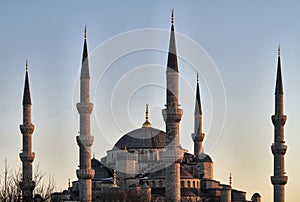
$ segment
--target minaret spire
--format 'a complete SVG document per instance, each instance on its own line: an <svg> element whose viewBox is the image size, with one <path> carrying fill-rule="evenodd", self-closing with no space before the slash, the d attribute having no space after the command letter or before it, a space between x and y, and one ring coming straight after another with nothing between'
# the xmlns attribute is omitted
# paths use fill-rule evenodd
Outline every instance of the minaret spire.
<svg viewBox="0 0 300 202"><path fill-rule="evenodd" d="M84 37L84 42L82 59L82 63L80 81L80 101L77 105L77 109L79 113L80 117L80 134L76 138L79 148L80 152L79 159L80 163L79 168L76 172L77 176L79 180L79 191L80 189L79 195L80 201L91 202L92 200L92 180L94 176L94 171L91 167L91 147L95 138L91 135L90 128L90 115L93 109L93 103L90 102L90 80L88 59L88 55L86 35L86 28L85 26Z"/></svg>
<svg viewBox="0 0 300 202"><path fill-rule="evenodd" d="M25 83L24 87L23 100L23 105L27 105L25 104L31 105L31 101L30 90L29 85L28 70L28 63L26 59L26 64L25 69L26 73L25 74Z"/></svg>
<svg viewBox="0 0 300 202"><path fill-rule="evenodd" d="M22 197L23 201L33 201L33 191L35 186L35 182L32 179L32 164L34 160L35 154L32 150L32 135L34 130L34 126L31 122L31 104L32 106L31 100L29 83L28 72L28 64L26 60L26 66L25 81L23 97L23 123L24 124L20 125L20 130L23 135L23 144L22 153L20 153L20 158L22 162L22 182L21 180L20 185L22 192Z"/></svg>
<svg viewBox="0 0 300 202"><path fill-rule="evenodd" d="M195 102L194 121L194 132L192 136L193 137L194 145L194 154L196 158L200 159L200 155L203 154L203 148L202 143L204 139L205 135L202 131L202 111L200 95L199 80L199 76L197 72L197 76L196 95Z"/></svg>
<svg viewBox="0 0 300 202"><path fill-rule="evenodd" d="M278 49L278 59L277 74L276 82L275 93L278 94L283 94L283 88L282 79L281 68L280 53L280 46Z"/></svg>
<svg viewBox="0 0 300 202"><path fill-rule="evenodd" d="M166 109L163 109L162 113L166 124L166 131L167 135L166 144L167 146L163 158L167 165L166 172L166 201L179 202L181 198L180 185L180 163L183 157L183 153L179 141L179 127L182 115L182 109L179 108L178 99L178 79L179 75L177 58L174 27L174 13L172 10L171 23L171 29L169 46L169 50L167 62L166 79L167 80L166 97L167 102L166 105Z"/></svg>
<svg viewBox="0 0 300 202"><path fill-rule="evenodd" d="M277 74L276 78L275 97L275 114L271 116L274 127L274 142L271 147L272 152L274 157L274 174L271 178L271 181L274 187L274 202L285 202L285 185L287 182L288 178L285 174L284 157L287 149L287 145L285 144L284 137L284 127L287 117L284 113L283 89L282 80L281 66L280 55L280 46L278 49L278 57Z"/></svg>
<svg viewBox="0 0 300 202"><path fill-rule="evenodd" d="M170 36L169 49L168 58L167 67L173 70L178 72L177 54L176 51L175 33L174 28L174 10L172 10L171 25L171 31Z"/></svg>

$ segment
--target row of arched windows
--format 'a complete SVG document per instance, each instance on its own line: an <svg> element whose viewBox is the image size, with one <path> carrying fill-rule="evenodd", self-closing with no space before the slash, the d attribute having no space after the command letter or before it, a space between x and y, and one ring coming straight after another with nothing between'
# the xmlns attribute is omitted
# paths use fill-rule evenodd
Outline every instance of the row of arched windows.
<svg viewBox="0 0 300 202"><path fill-rule="evenodd" d="M197 180L181 180L181 188L200 188L200 182ZM154 187L161 188L163 187L163 183L162 180L157 181L153 180L151 181L146 181L146 184L150 186L150 187Z"/></svg>

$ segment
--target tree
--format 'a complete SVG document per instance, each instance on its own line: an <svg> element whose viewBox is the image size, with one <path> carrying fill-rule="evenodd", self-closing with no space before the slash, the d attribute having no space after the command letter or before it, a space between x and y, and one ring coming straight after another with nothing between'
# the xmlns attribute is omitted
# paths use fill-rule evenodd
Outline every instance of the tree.
<svg viewBox="0 0 300 202"><path fill-rule="evenodd" d="M5 162L5 168L6 169L2 170L2 174L0 180L0 201L7 202L16 202L21 201L21 197L22 195L20 187L20 183L22 179L22 175L21 168L17 170L15 170L9 169ZM34 190L34 195L40 195L43 199L45 201L50 201L50 194L54 191L55 187L55 183L53 177L49 176L50 177L46 178L46 173L41 171L38 164L35 168L33 174L33 182L34 180L36 186Z"/></svg>

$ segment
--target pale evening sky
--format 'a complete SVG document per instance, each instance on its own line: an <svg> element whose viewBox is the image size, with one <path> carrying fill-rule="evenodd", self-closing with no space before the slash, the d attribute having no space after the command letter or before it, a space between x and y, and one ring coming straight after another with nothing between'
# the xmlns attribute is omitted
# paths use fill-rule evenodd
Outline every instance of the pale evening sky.
<svg viewBox="0 0 300 202"><path fill-rule="evenodd" d="M22 119L22 97L24 84L25 60L29 60L29 72L35 130L33 136L33 150L36 154L34 164L40 164L41 169L54 177L59 190L66 188L68 179L76 180L76 171L78 163L78 147L75 139L78 129L78 115L74 105L79 101L78 92L78 83L83 41L83 29L86 24L88 28L88 47L91 57L92 102L95 106L92 117L92 135L96 136L92 149L97 159L101 158L123 134L141 126L144 120L144 107L147 102L150 106L150 119L154 127L164 130L164 123L160 112L165 103L164 83L165 79L166 51L168 47L168 33L170 26L170 14L173 7L175 11L175 26L178 54L182 56L179 61L180 81L180 101L184 114L181 123L181 145L192 153L193 112L196 71L200 73L201 97L203 105L205 141L204 148L214 161L215 179L227 184L230 171L233 176L233 187L246 191L248 200L254 192L259 192L265 201L272 201L273 189L270 180L273 170L273 158L270 147L273 141L273 127L270 117L274 112L274 94L278 44L280 44L285 98L285 113L288 117L285 127L285 138L288 149L286 156L286 171L289 178L286 188L286 201L298 201L298 184L300 180L298 156L300 154L298 125L300 121L300 96L298 88L300 84L300 38L299 13L300 5L299 1L260 1L232 0L224 2L215 1L72 1L54 1L0 2L0 9L0 65L1 69L0 132L1 136L0 168L4 168L4 161L7 157L10 168L17 169L21 164L19 157L22 135L19 130ZM158 32L159 48L121 54L116 60L103 62L105 54L114 55L113 48L134 46L138 39L127 40L128 33L134 33L145 30L154 30L154 34L142 34L142 40L149 41ZM203 66L190 67L196 63L184 57L199 54ZM188 41L198 44L198 52L189 50ZM102 63L111 64L105 74L100 74L103 68Z"/></svg>

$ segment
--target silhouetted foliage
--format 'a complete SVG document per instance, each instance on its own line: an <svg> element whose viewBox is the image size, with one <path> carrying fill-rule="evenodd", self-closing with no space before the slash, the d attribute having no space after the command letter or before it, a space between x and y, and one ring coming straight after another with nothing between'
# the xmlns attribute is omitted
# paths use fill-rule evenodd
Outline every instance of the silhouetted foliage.
<svg viewBox="0 0 300 202"><path fill-rule="evenodd" d="M4 171L3 169L1 173L0 186L0 201L5 202L18 202L22 200L22 193L20 187L20 183L22 179L22 169L20 168L17 170L8 169L7 166ZM54 191L55 187L55 183L53 177L49 176L50 177L46 178L46 173L41 171L39 167L39 165L37 165L34 170L33 175L33 181L35 181L35 188L33 192L33 196L38 195L40 195L43 199L43 201L50 201L50 194Z"/></svg>

